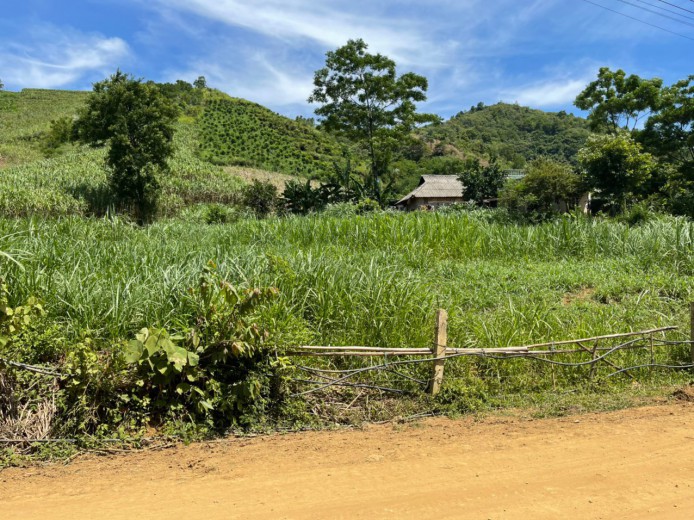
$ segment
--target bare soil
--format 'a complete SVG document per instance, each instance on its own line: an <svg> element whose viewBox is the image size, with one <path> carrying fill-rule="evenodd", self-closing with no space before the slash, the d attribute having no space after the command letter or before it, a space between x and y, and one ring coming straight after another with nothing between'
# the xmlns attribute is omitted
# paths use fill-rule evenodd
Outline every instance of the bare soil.
<svg viewBox="0 0 694 520"><path fill-rule="evenodd" d="M69 465L10 469L0 472L0 516L3 520L26 519L239 519L392 518L403 519L605 518L692 519L694 513L694 404L683 398L671 404L606 413L538 420L504 417L459 420L435 419L419 423L373 426L360 430L289 434L181 446L163 451L129 453L111 457L85 456Z"/></svg>
<svg viewBox="0 0 694 520"><path fill-rule="evenodd" d="M304 178L281 173L273 172L251 168L230 166L231 167L224 167L225 171L241 178L247 182L251 182L255 180L266 182L275 185L279 191L283 191L287 183L292 180L297 180L305 183L306 179ZM319 183L312 181L312 186L316 187Z"/></svg>

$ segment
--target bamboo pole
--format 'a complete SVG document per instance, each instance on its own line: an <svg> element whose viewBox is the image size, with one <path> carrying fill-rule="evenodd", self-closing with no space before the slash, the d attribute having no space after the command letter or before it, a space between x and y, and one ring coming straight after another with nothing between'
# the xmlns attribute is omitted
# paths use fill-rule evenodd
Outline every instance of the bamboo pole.
<svg viewBox="0 0 694 520"><path fill-rule="evenodd" d="M438 358L433 362L432 373L429 388L429 393L433 396L438 395L443 380L447 341L447 326L448 316L447 311L443 309L439 309L437 313L435 337L434 345L432 351L435 358Z"/></svg>
<svg viewBox="0 0 694 520"><path fill-rule="evenodd" d="M535 344L526 346L521 346L483 349L477 348L447 348L447 353L473 354L482 353L497 354L517 351L524 352L531 349L575 344L581 342L587 343L605 339L613 339L638 336L645 336L655 333L676 330L677 326L670 326L642 331L608 335L572 340L566 340ZM297 346L291 354L302 355L302 351L306 351L306 355L311 355L319 351L327 351L329 355L339 355L344 351L350 355L357 352L363 352L367 355L378 355L382 354L395 355L430 355L433 351L422 348L400 348L396 347L386 348L380 348L364 346ZM559 354L567 351L555 351Z"/></svg>

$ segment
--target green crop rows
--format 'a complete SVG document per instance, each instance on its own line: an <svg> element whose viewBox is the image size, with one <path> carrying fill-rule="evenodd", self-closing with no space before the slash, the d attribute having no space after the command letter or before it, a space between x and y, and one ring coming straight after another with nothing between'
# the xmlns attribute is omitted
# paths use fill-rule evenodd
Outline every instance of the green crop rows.
<svg viewBox="0 0 694 520"><path fill-rule="evenodd" d="M332 139L307 125L295 122L280 116L261 106L247 101L212 95L207 101L200 123L201 131L201 157L216 164L247 166L299 176L319 176L333 170L333 162L341 157L341 147Z"/></svg>

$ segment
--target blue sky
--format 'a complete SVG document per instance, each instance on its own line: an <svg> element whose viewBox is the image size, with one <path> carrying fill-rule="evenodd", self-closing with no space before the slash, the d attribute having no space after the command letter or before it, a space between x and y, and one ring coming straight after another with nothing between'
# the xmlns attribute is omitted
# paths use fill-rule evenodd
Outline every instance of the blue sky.
<svg viewBox="0 0 694 520"><path fill-rule="evenodd" d="M140 77L161 81L184 79L191 82L199 75L207 76L208 84L235 96L253 100L288 116L312 114L312 107L305 102L311 91L313 72L323 65L325 52L338 47L351 38L363 37L371 49L395 58L400 72L415 71L429 78L429 100L423 108L446 118L481 101L490 104L504 100L547 110L571 110L574 97L593 78L602 65L649 77L657 76L670 83L694 73L694 0L525 0L77 0L24 0L5 3L0 21L0 74L6 89L39 88L90 89L93 82L103 79L119 68Z"/></svg>

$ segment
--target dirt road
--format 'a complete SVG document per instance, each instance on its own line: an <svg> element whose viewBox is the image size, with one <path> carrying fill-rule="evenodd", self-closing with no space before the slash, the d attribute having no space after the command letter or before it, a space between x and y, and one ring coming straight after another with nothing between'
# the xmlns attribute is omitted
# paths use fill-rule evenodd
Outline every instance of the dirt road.
<svg viewBox="0 0 694 520"><path fill-rule="evenodd" d="M0 516L1 520L28 519L226 519L389 518L406 519L605 518L692 519L694 510L694 404L684 403L607 413L546 420L491 418L476 422L470 419L455 421L440 419L405 425L372 426L365 430L295 434L197 445L156 452L133 453L111 458L85 457L68 466L7 470L0 473Z"/></svg>

